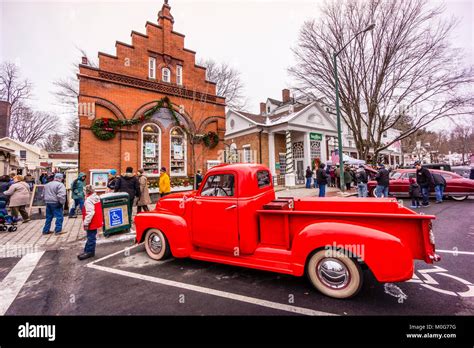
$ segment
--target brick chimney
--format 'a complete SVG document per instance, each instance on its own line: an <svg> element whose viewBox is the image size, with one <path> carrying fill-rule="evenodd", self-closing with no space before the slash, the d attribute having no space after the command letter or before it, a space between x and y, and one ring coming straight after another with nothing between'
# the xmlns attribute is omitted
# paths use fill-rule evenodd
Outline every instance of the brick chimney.
<svg viewBox="0 0 474 348"><path fill-rule="evenodd" d="M9 102L5 101L0 101L0 138L7 137L9 136L9 130L10 118L11 106Z"/></svg>
<svg viewBox="0 0 474 348"><path fill-rule="evenodd" d="M282 92L282 99L283 103L286 103L290 101L290 90L288 89L283 89Z"/></svg>
<svg viewBox="0 0 474 348"><path fill-rule="evenodd" d="M260 114L263 115L266 113L266 103L262 102L260 102Z"/></svg>

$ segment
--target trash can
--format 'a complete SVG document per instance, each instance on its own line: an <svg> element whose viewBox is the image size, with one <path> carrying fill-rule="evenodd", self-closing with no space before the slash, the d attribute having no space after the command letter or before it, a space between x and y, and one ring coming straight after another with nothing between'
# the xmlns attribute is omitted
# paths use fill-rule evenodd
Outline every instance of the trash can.
<svg viewBox="0 0 474 348"><path fill-rule="evenodd" d="M117 233L131 229L132 208L129 199L128 193L122 192L117 193L108 193L100 196L104 220L104 225L103 230L104 236L108 236L111 234Z"/></svg>

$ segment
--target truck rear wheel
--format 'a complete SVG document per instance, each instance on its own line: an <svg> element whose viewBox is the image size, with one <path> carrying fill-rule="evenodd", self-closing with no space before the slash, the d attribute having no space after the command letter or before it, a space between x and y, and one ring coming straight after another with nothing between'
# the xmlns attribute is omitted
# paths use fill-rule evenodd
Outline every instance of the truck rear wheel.
<svg viewBox="0 0 474 348"><path fill-rule="evenodd" d="M331 250L320 250L312 255L308 263L307 270L307 274L313 285L320 292L330 297L341 299L353 297L360 291L363 281L363 275L359 264L342 252L330 249Z"/></svg>
<svg viewBox="0 0 474 348"><path fill-rule="evenodd" d="M160 230L156 229L151 229L146 232L145 239L145 248L148 256L154 260L162 260L167 258L170 254L170 249L168 241L165 236Z"/></svg>

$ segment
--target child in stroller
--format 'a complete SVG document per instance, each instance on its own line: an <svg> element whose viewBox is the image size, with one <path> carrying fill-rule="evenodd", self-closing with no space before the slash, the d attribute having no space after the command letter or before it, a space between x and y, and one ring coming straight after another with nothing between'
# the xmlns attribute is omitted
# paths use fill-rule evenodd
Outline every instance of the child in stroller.
<svg viewBox="0 0 474 348"><path fill-rule="evenodd" d="M6 206L6 201L0 199L0 231L16 232L17 228L16 223L17 223L17 219L9 215Z"/></svg>

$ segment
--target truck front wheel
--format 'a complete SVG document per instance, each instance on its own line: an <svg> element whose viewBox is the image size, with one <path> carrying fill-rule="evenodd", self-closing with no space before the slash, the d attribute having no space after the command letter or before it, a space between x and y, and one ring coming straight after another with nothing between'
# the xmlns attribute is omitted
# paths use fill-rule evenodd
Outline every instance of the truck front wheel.
<svg viewBox="0 0 474 348"><path fill-rule="evenodd" d="M151 229L146 232L145 239L145 248L148 256L154 260L161 260L167 258L170 254L170 249L168 241L166 237L160 230L156 229Z"/></svg>
<svg viewBox="0 0 474 348"><path fill-rule="evenodd" d="M320 250L312 255L308 263L307 270L307 274L314 287L322 293L330 297L341 299L353 297L360 291L363 281L363 275L359 264L349 257L340 251L330 249L328 250Z"/></svg>

